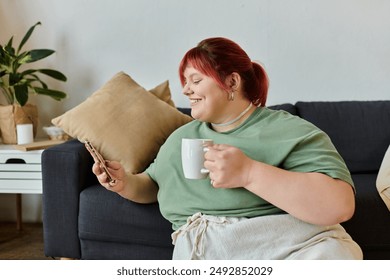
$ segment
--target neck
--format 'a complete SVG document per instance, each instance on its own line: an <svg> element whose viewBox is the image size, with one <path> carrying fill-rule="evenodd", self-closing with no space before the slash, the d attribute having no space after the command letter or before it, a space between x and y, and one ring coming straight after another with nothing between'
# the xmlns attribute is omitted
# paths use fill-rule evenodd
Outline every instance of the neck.
<svg viewBox="0 0 390 280"><path fill-rule="evenodd" d="M241 120L244 116L244 115L248 113L248 112L252 107L253 106L251 102L248 107L235 118L227 122L223 123L211 123L212 126L217 128L220 127L226 127L236 123Z"/></svg>

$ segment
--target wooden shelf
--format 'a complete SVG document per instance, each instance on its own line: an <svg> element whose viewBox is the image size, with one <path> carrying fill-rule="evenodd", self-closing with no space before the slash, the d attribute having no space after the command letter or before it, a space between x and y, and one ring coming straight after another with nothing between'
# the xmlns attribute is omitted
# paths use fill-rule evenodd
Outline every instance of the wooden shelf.
<svg viewBox="0 0 390 280"><path fill-rule="evenodd" d="M14 148L19 150L24 151L38 150L48 148L65 142L65 140L45 140L43 141L39 141L27 144L19 145L15 145L13 146Z"/></svg>

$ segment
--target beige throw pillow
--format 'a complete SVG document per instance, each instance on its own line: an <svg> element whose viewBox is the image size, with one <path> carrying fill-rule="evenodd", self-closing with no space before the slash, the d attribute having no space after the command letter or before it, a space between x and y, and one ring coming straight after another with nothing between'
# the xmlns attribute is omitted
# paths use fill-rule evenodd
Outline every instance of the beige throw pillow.
<svg viewBox="0 0 390 280"><path fill-rule="evenodd" d="M171 98L171 94L168 81L166 81L162 83L149 91L161 100L174 107L176 106Z"/></svg>
<svg viewBox="0 0 390 280"><path fill-rule="evenodd" d="M139 85L127 74L120 72L79 105L60 116L51 120L53 124L61 128L69 135L83 142L87 139L99 150L104 158L108 160L117 160L122 163L126 171L134 173L140 173L146 169L156 156L160 147L174 130L193 119L182 113L172 106L162 101ZM168 86L167 82L152 90L159 92L166 100L170 101L170 91L168 99L166 94Z"/></svg>
<svg viewBox="0 0 390 280"><path fill-rule="evenodd" d="M389 146L382 162L380 168L376 182L378 192L385 203L388 209L390 210L390 146Z"/></svg>

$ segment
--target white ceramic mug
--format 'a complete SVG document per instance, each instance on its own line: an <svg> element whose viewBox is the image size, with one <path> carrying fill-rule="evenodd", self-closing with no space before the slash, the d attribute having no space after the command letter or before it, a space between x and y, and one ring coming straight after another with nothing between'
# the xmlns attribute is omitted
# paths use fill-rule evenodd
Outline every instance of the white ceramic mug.
<svg viewBox="0 0 390 280"><path fill-rule="evenodd" d="M213 140L209 139L194 139L182 138L182 150L181 148L182 155L182 165L185 178L190 179L203 179L207 177L209 171L204 168L204 160L205 146L213 144Z"/></svg>
<svg viewBox="0 0 390 280"><path fill-rule="evenodd" d="M33 142L33 125L31 124L18 124L16 125L17 133L17 144L19 145L31 143Z"/></svg>

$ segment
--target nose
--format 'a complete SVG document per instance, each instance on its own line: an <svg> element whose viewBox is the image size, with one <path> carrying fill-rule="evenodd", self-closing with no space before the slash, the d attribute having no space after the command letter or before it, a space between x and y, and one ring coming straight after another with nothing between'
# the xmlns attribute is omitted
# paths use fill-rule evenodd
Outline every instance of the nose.
<svg viewBox="0 0 390 280"><path fill-rule="evenodd" d="M182 90L183 94L187 96L191 95L195 92L194 91L190 89L189 85L185 85Z"/></svg>

